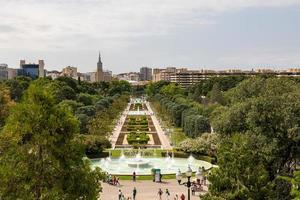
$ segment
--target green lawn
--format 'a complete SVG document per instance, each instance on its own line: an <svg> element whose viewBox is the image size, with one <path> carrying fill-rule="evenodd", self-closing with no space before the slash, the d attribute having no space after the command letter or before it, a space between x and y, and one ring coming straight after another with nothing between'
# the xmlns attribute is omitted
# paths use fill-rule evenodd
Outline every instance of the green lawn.
<svg viewBox="0 0 300 200"><path fill-rule="evenodd" d="M182 128L173 128L173 130L171 134L171 139L170 137L172 144L173 142L174 146L176 146L181 142L188 138L184 133L182 130Z"/></svg>
<svg viewBox="0 0 300 200"><path fill-rule="evenodd" d="M138 181L139 180L153 180L153 179L152 175L141 175L136 177ZM174 174L170 174L172 175L164 175L162 176L162 180L172 179L176 179L176 175ZM117 176L121 179L119 180L132 180L132 176L126 175L127 176L123 175L125 176Z"/></svg>

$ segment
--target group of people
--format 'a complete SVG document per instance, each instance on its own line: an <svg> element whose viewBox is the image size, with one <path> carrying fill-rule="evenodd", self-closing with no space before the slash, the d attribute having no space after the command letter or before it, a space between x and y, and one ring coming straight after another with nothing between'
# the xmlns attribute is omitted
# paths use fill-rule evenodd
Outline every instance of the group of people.
<svg viewBox="0 0 300 200"><path fill-rule="evenodd" d="M107 177L106 182L112 185L119 186L120 186L120 181L119 177L115 176L113 176L110 174L109 174L105 177Z"/></svg>
<svg viewBox="0 0 300 200"><path fill-rule="evenodd" d="M137 190L135 186L132 192L132 199L130 196L126 198L124 194L122 193L121 189L119 189L118 196L118 200L136 200Z"/></svg>
<svg viewBox="0 0 300 200"><path fill-rule="evenodd" d="M178 194L175 194L174 199L175 200L185 200L185 195L182 193L180 196L180 198ZM163 200L162 199L164 193L162 189L160 188L159 187L158 194L159 200ZM170 199L171 195L170 191L168 189L167 188L165 191L166 199L168 200L172 200Z"/></svg>

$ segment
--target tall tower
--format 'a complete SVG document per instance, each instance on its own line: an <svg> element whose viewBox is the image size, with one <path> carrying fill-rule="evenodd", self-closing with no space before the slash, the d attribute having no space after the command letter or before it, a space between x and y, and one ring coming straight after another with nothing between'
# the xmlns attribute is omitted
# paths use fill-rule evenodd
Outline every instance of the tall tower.
<svg viewBox="0 0 300 200"><path fill-rule="evenodd" d="M38 61L39 65L39 77L45 77L44 66L45 66L44 61L45 60L40 60Z"/></svg>
<svg viewBox="0 0 300 200"><path fill-rule="evenodd" d="M104 80L103 77L103 68L101 58L100 52L99 51L99 56L97 66L97 73L96 71L97 82L103 81Z"/></svg>

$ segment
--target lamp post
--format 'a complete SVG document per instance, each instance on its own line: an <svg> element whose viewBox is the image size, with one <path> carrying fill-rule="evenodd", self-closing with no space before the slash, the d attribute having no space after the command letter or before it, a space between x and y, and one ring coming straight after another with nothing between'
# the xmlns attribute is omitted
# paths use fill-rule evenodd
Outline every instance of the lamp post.
<svg viewBox="0 0 300 200"><path fill-rule="evenodd" d="M191 183L190 179L192 175L192 170L190 166L188 166L188 168L185 174L186 174L186 175L188 179L188 181L186 182L181 183L182 179L182 175L180 170L179 169L176 175L176 178L179 184L182 185L186 186L188 189L188 200L190 200L190 191Z"/></svg>

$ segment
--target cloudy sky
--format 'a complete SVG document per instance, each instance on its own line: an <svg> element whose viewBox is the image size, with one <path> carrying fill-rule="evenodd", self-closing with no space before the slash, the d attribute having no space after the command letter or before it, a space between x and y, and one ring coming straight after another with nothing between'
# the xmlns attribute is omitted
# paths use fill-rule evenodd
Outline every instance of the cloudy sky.
<svg viewBox="0 0 300 200"><path fill-rule="evenodd" d="M247 69L263 67L275 68L300 67L300 0L0 0L0 63L6 63L11 67L18 67L19 59L25 59L29 62L35 62L39 59L44 59L47 69L60 69L65 66L69 65L78 67L80 71L85 72L95 70L99 49L101 52L104 67L111 70L115 73L133 71L137 71L140 66L158 67L175 66L180 67L184 66L195 69L221 69L238 68Z"/></svg>

